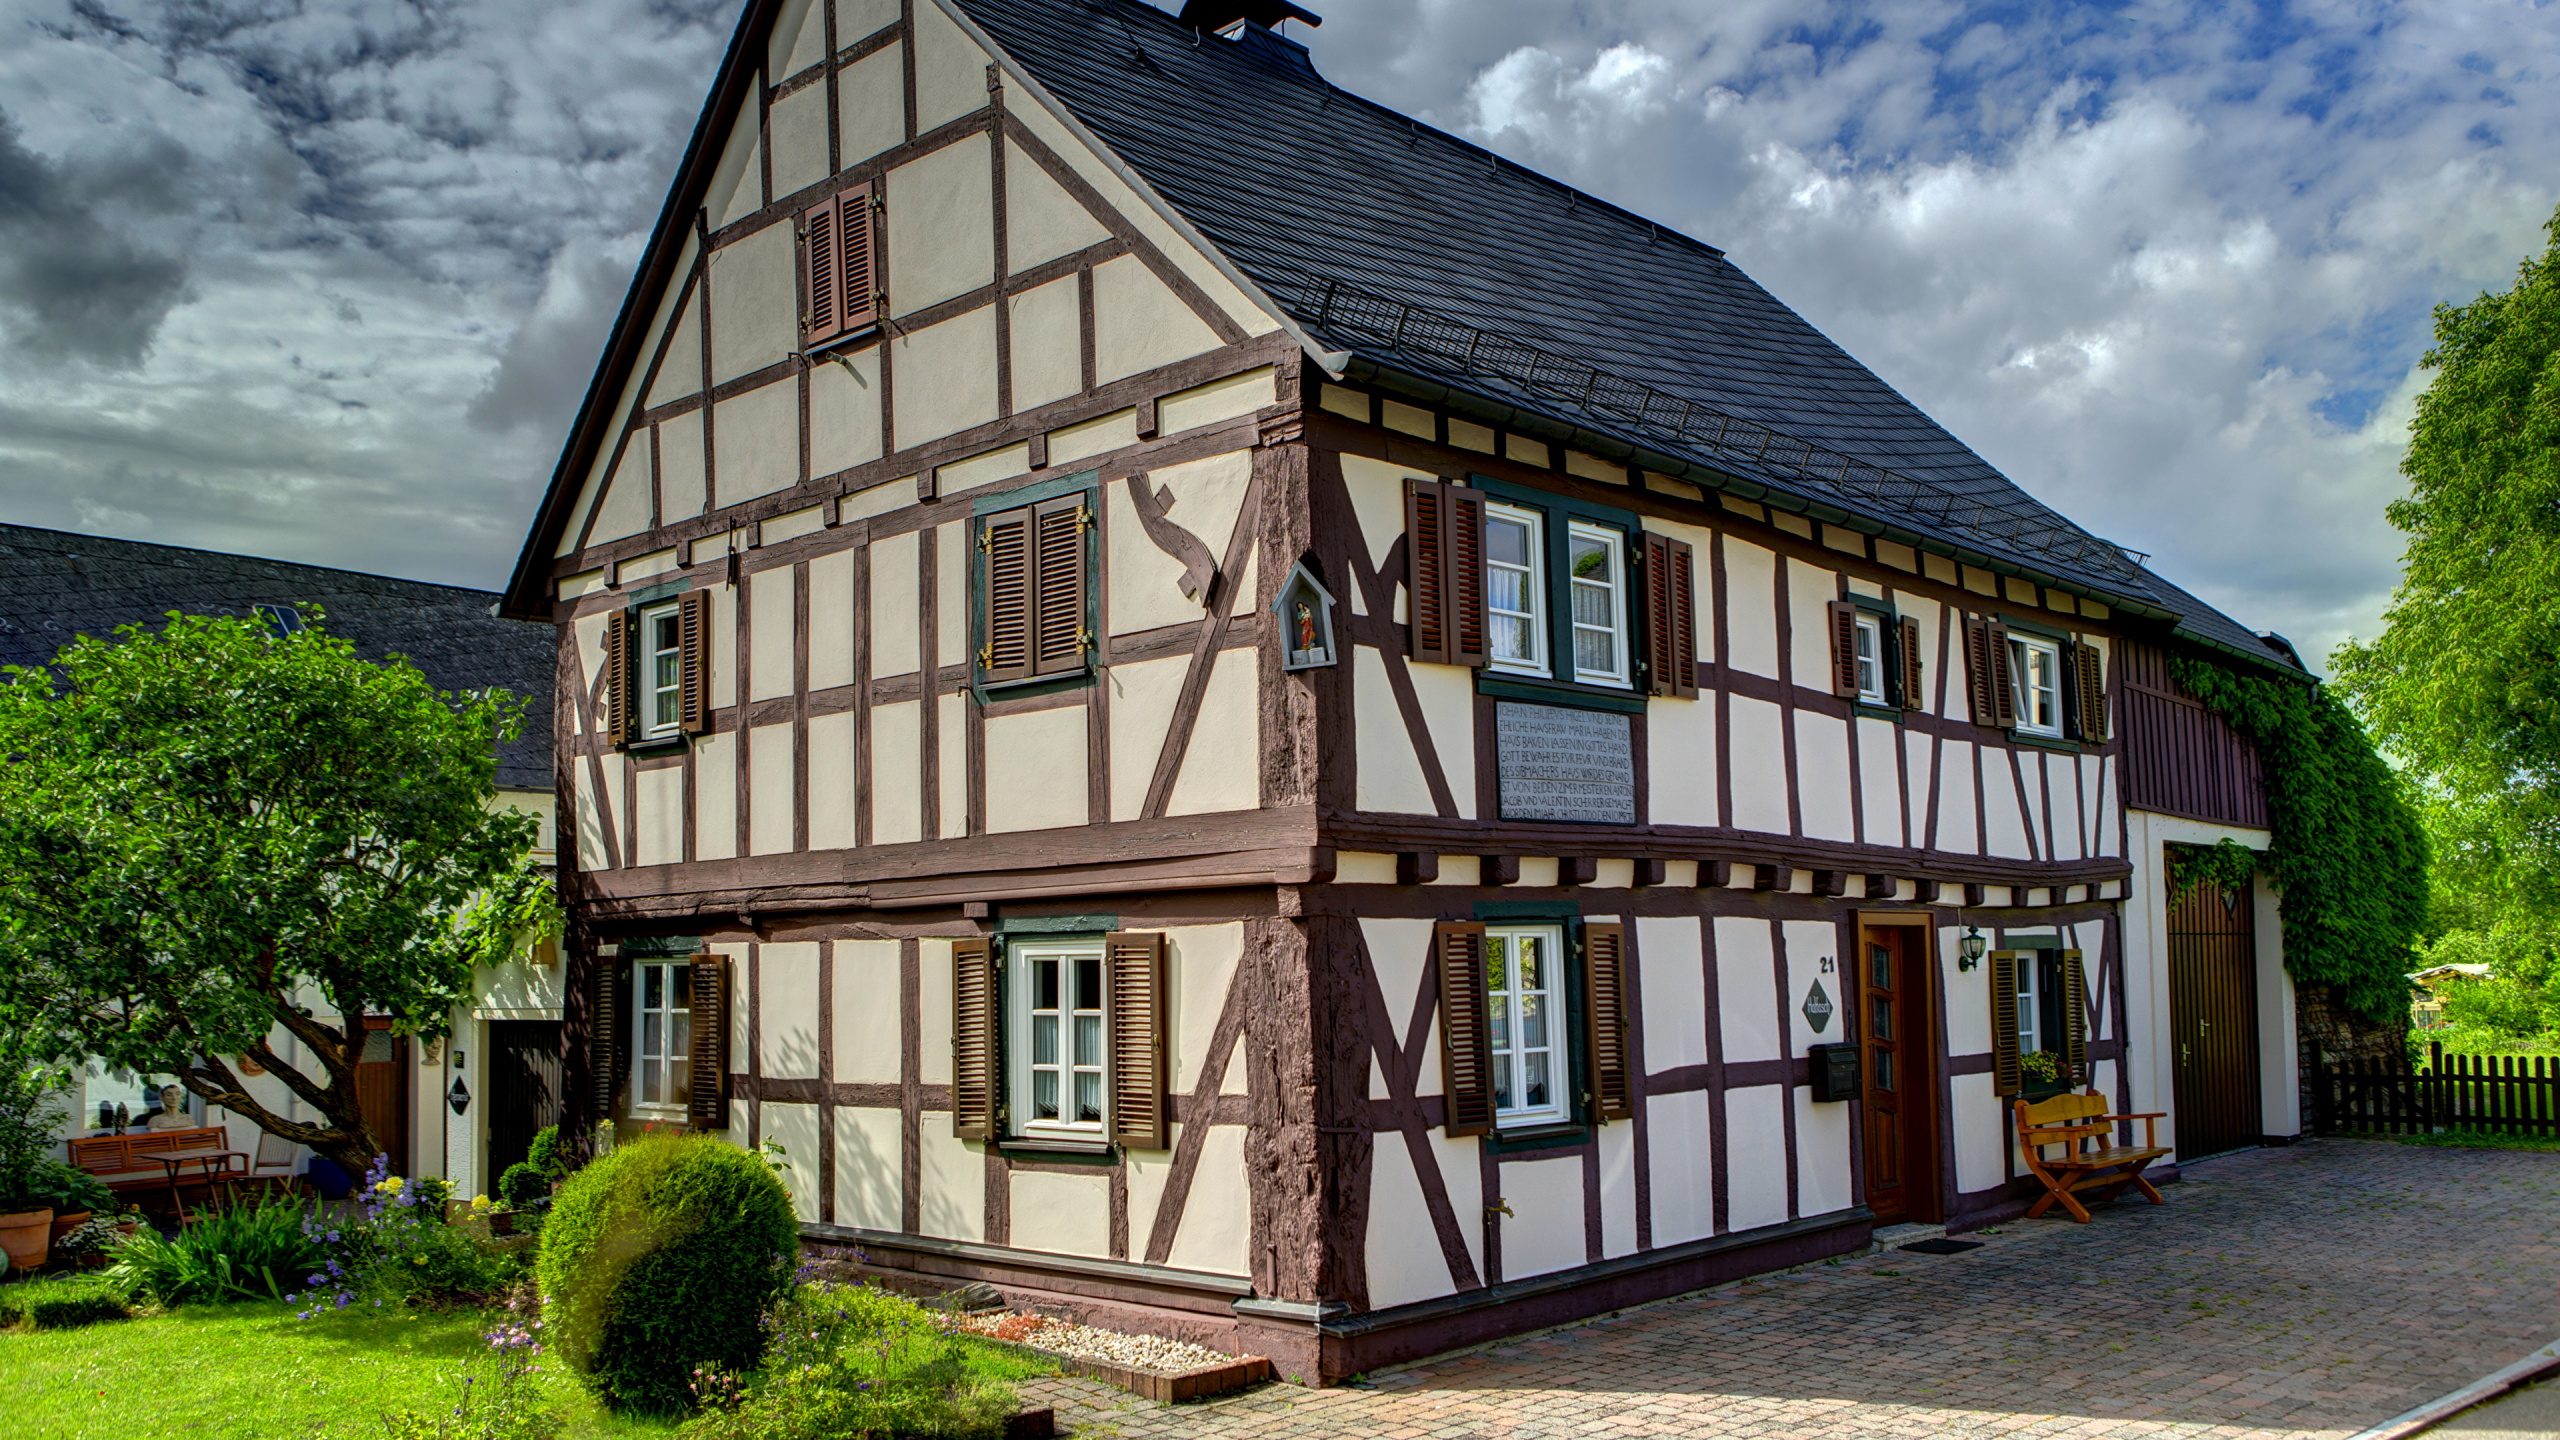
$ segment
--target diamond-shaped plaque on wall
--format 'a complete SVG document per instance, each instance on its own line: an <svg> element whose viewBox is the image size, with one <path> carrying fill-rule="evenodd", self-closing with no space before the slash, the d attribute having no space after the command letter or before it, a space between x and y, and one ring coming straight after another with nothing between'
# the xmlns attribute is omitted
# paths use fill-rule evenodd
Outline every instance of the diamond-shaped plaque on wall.
<svg viewBox="0 0 2560 1440"><path fill-rule="evenodd" d="M1812 985L1802 1006L1802 1012L1811 1028L1817 1034L1823 1033L1834 1013L1835 1005L1817 979Z"/></svg>

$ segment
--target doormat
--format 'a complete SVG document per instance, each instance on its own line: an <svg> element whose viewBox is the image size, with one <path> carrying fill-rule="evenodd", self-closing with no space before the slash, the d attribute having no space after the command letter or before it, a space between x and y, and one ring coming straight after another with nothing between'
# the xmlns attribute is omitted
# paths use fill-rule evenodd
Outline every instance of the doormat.
<svg viewBox="0 0 2560 1440"><path fill-rule="evenodd" d="M1983 1247L1985 1242L1969 1241L1941 1238L1930 1238L1897 1246L1902 1251L1934 1255L1954 1255Z"/></svg>

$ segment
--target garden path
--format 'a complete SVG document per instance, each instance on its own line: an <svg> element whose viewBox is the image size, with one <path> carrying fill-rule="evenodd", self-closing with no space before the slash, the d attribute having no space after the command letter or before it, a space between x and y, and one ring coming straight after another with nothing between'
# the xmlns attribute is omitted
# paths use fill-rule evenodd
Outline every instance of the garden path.
<svg viewBox="0 0 2560 1440"><path fill-rule="evenodd" d="M2552 1341L2560 1325L2560 1154L2424 1148L2374 1141L2324 1140L2191 1164L2163 1207L2116 1202L2086 1226L2052 1220L2012 1223L1979 1250L1948 1258L1891 1252L1720 1287L1566 1329L1436 1359L1326 1391L1276 1385L1208 1402L1162 1408L1087 1381L1055 1378L1026 1386L1026 1400L1055 1405L1069 1433L1192 1440L1298 1440L1354 1436L1409 1440L1512 1440L1573 1436L2172 1436L2344 1436L2445 1394Z"/></svg>

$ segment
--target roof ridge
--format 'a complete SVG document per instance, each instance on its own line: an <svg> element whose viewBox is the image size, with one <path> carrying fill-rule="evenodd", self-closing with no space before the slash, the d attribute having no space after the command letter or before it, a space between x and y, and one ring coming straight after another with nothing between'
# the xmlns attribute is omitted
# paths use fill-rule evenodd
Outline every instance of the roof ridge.
<svg viewBox="0 0 2560 1440"><path fill-rule="evenodd" d="M66 531L11 522L0 522L0 547L19 546L30 549L49 549L66 553L79 553L70 545L48 546L16 538L21 536L51 538L86 546L107 545L139 550L205 556L404 587L431 589L495 600L499 593L468 587L265 556L118 537Z"/></svg>

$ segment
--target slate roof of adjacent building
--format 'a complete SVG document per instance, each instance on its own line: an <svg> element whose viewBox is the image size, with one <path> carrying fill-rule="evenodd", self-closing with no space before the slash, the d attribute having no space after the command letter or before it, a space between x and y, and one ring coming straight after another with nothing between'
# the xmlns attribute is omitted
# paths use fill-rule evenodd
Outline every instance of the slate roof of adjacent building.
<svg viewBox="0 0 2560 1440"><path fill-rule="evenodd" d="M2269 643L2045 507L1730 262L1720 251L1324 81L1301 45L1251 24L1230 38L1194 29L1144 0L952 0L959 9L1284 313L1302 337L1359 375L1423 390L1438 386L1579 430L1589 449L1696 466L1745 496L1763 491L1787 508L1862 522L1964 557L2056 580L2142 614L2174 618L2179 634L2272 666L2298 668L2289 647ZM536 614L550 540L648 319L639 299L663 283L716 161L713 126L748 95L778 0L750 0L510 592L515 605Z"/></svg>
<svg viewBox="0 0 2560 1440"><path fill-rule="evenodd" d="M552 785L551 714L557 636L552 627L496 618L491 613L495 593L247 556L0 523L0 665L43 666L78 635L105 637L124 624L158 625L170 611L254 618L257 605L290 606L306 618L324 611L326 628L350 641L367 660L403 655L441 690L501 687L528 698L522 735L500 751L497 783L508 788L548 790Z"/></svg>

